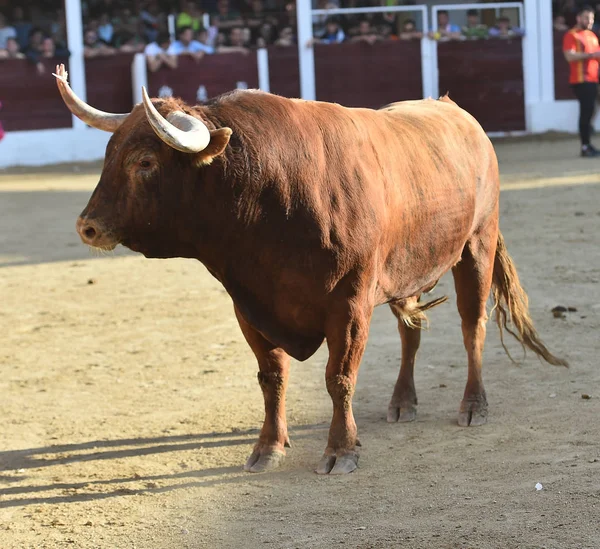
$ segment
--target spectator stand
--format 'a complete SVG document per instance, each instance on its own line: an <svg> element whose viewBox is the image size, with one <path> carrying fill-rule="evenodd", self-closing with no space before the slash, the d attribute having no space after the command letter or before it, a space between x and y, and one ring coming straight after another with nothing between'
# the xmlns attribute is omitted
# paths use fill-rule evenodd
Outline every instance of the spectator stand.
<svg viewBox="0 0 600 549"><path fill-rule="evenodd" d="M269 60L267 48L259 48L247 55L236 53L224 55L212 55L204 58L200 70L197 63L189 59L180 59L177 70L166 69L153 73L149 72L145 53L136 53L133 58L132 66L131 91L134 103L141 103L143 85L151 96L176 96L192 104L234 89L258 88L264 91L270 91Z"/></svg>
<svg viewBox="0 0 600 549"><path fill-rule="evenodd" d="M488 132L491 136L518 135L526 133L525 106L526 102L525 93L530 87L525 85L524 76L530 74L527 68L527 58L523 55L522 38L515 38L509 41L477 40L474 48L471 40L440 42L433 40L432 56L433 80L433 97L449 92L452 98L479 120L485 120L494 130ZM449 12L471 10L494 10L498 16L501 10L512 8L518 9L518 28L524 28L524 7L522 2L500 2L496 3L446 4L432 6L432 32L438 33L438 13L442 10Z"/></svg>
<svg viewBox="0 0 600 549"><path fill-rule="evenodd" d="M317 100L317 84L315 74L315 46L308 46L313 40L313 16L325 16L405 12L421 14L423 29L429 28L428 21L428 7L424 5L394 6L359 8L312 9L310 2L299 1L297 5L299 65L300 77L300 87L302 99ZM421 97L435 96L432 66L432 46L431 41L424 37L420 41L420 47ZM400 98L396 95L396 101L402 99L409 99L409 97ZM401 61L396 59L396 65ZM395 101L391 97L389 102ZM333 46L325 46L329 49ZM388 71L394 68L388 67Z"/></svg>
<svg viewBox="0 0 600 549"><path fill-rule="evenodd" d="M237 87L259 87L285 96L334 101L349 105L379 107L383 102L439 95L449 90L452 97L475 115L490 134L518 129L533 133L555 130L575 133L577 129L577 102L565 93L555 91L555 73L557 87L564 90L561 74L566 65L558 42L554 50L552 8L549 0L527 0L523 2L496 2L489 4L440 4L441 0L428 0L428 4L377 7L380 12L411 12L414 34L406 40L399 36L374 42L346 40L342 43L307 44L313 33L313 14L359 13L367 10L310 10L308 1L297 2L294 14L288 11L285 26L293 37L247 54L227 53L223 57L207 55L196 67L185 59L181 60L179 80L187 86L176 93L190 102ZM46 74L38 74L25 59L0 60L0 101L4 102L0 115L6 134L0 145L0 167L94 160L102 157L110 134L89 128L65 109L50 73L56 63L66 59L44 59ZM128 112L138 100L142 84L147 83L151 95L161 95L157 84L169 89L172 76L165 67L151 74L143 57L130 51L110 57L84 57L82 12L80 0L65 0L65 23L69 49L68 67L70 84L78 95L100 109L112 112ZM510 36L503 40L482 38L439 44L426 34L436 26L439 9L453 10L455 21L461 20L472 6L484 12L488 25L508 8L526 30L523 38ZM301 36L296 41L295 24L299 20ZM186 72L194 77L186 84ZM163 85L157 78L162 70ZM171 24L172 35L175 21L173 16Z"/></svg>

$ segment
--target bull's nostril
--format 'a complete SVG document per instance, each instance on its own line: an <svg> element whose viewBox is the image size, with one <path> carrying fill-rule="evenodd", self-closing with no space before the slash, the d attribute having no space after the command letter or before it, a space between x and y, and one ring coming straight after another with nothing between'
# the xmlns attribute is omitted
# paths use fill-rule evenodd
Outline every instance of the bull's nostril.
<svg viewBox="0 0 600 549"><path fill-rule="evenodd" d="M85 229L84 232L85 237L89 239L93 239L96 235L96 231L93 227L89 227Z"/></svg>

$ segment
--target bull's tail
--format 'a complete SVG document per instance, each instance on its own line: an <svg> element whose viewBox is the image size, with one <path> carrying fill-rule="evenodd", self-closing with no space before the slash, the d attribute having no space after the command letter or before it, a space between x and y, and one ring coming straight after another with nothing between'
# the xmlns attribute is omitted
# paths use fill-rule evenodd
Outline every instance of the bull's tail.
<svg viewBox="0 0 600 549"><path fill-rule="evenodd" d="M566 361L551 354L541 340L534 327L528 311L528 297L521 285L514 265L507 251L502 234L499 232L495 257L492 284L492 294L494 302L495 319L500 331L501 342L509 357L513 360L504 343L503 334L503 328L516 338L524 348L527 347L550 364L569 367ZM510 329L507 325L510 320L516 331Z"/></svg>

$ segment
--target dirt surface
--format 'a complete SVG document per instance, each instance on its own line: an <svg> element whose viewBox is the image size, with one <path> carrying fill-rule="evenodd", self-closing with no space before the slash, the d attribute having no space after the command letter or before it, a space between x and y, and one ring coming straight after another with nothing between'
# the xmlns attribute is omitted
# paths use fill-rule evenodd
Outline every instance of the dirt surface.
<svg viewBox="0 0 600 549"><path fill-rule="evenodd" d="M412 424L386 424L385 413L399 367L400 345L394 317L386 306L376 309L353 408L363 446L358 471L343 477L319 477L312 472L325 446L331 406L324 382L325 348L305 363L293 363L288 399L291 448L281 470L255 476L241 471L264 417L255 361L237 326L228 296L200 263L186 260L149 260L120 248L109 256L94 256L79 241L73 225L96 183L99 166L65 166L44 170L15 170L0 175L0 548L135 548L151 549L280 547L285 548L594 548L600 547L600 343L600 160L578 158L576 140L534 141L497 143L503 179L500 226L530 299L532 316L542 337L555 353L570 360L570 370L542 364L530 353L520 366L513 366L501 348L496 327L490 322L484 360L484 376L491 411L486 427L458 428L455 418L466 380L466 359L451 277L444 277L433 296L450 295L450 302L432 311L417 362L418 419ZM550 310L558 304L578 309L556 319ZM520 348L510 340L512 355L521 358Z"/></svg>

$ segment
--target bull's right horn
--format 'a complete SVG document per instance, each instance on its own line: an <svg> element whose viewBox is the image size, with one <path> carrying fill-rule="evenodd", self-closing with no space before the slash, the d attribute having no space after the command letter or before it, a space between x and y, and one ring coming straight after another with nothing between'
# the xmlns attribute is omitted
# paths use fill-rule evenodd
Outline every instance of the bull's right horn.
<svg viewBox="0 0 600 549"><path fill-rule="evenodd" d="M103 112L92 107L77 97L70 87L67 80L67 72L63 64L56 66L56 73L52 73L57 79L57 85L60 93L66 105L72 113L88 125L101 130L114 133L130 114L114 114Z"/></svg>

